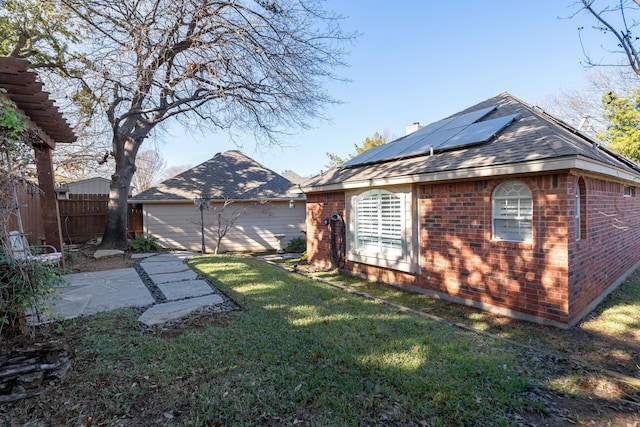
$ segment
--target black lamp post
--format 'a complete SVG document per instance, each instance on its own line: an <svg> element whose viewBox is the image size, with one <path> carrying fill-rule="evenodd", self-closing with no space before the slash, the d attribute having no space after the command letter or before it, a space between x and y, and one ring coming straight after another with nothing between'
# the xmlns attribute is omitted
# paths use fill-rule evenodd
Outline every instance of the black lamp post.
<svg viewBox="0 0 640 427"><path fill-rule="evenodd" d="M194 204L195 208L200 210L201 228L201 249L203 256L206 252L205 240L204 227L204 215L203 213L205 208L209 210L211 197L198 197L194 199Z"/></svg>

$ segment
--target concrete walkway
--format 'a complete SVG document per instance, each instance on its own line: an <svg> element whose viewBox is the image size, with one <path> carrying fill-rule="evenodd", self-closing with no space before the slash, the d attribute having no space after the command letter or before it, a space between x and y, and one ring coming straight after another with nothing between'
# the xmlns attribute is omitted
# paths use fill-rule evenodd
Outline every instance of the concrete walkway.
<svg viewBox="0 0 640 427"><path fill-rule="evenodd" d="M72 274L63 276L68 286L58 288L45 315L38 321L43 322L65 318L73 318L126 307L148 307L141 315L138 320L147 326L151 326L186 317L192 313L203 308L227 303L228 299L207 281L203 279L184 262L197 254L180 252L158 254L137 255L142 258L137 267L124 269ZM39 323L36 319L32 323Z"/></svg>

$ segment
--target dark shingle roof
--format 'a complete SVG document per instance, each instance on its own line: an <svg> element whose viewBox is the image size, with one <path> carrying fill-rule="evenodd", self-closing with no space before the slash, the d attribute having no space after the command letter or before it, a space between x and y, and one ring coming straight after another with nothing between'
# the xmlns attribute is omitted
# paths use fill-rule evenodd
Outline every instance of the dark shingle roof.
<svg viewBox="0 0 640 427"><path fill-rule="evenodd" d="M284 170L286 171L282 172L282 176L283 176L290 181L295 184L300 184L305 181L309 177L303 177L291 170Z"/></svg>
<svg viewBox="0 0 640 427"><path fill-rule="evenodd" d="M611 168L611 175L615 175L614 168L634 175L640 179L640 168L632 162L604 147L600 146L586 136L564 123L539 109L526 104L508 93L502 93L456 114L451 117L493 106L499 107L482 120L487 120L512 114L519 114L520 118L502 131L488 143L435 154L431 156L427 153L415 157L344 168L333 168L322 175L306 180L302 186L305 191L322 191L322 186L350 183L365 183L380 179L390 179L455 171L461 172L477 168L494 167L564 158L586 158L601 164L606 168Z"/></svg>
<svg viewBox="0 0 640 427"><path fill-rule="evenodd" d="M217 154L211 159L197 166L163 182L152 188L140 193L130 200L134 202L154 201L191 200L200 196L224 200L291 199L289 191L292 187L293 183L238 151L232 150Z"/></svg>

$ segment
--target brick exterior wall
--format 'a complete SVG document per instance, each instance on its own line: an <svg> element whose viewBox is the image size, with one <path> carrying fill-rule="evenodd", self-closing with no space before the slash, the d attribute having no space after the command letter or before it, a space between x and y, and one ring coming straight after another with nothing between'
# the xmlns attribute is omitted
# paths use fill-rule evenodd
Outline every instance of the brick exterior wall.
<svg viewBox="0 0 640 427"><path fill-rule="evenodd" d="M565 173L520 178L531 189L533 200L533 238L531 242L521 243L492 240L492 192L505 178L466 182L423 184L414 186L419 236L412 244L419 244L420 270L414 274L349 262L345 262L345 268L359 275L393 284L408 285L499 308L516 316L520 313L565 324L575 319L600 295L640 260L640 197L623 197L623 184ZM308 255L311 262L322 267L331 267L330 228L322 223L334 210L345 218L345 192L307 194ZM576 185L583 187L581 240L576 241L575 225Z"/></svg>
<svg viewBox="0 0 640 427"><path fill-rule="evenodd" d="M526 177L521 179L531 189L533 200L533 237L531 242L522 243L492 240L492 195L494 188L505 180L499 180L421 185L419 191L420 250L422 271L418 286L434 291L564 323L568 321L567 207L564 195L567 191L567 176L554 176Z"/></svg>
<svg viewBox="0 0 640 427"><path fill-rule="evenodd" d="M306 207L307 237L307 249L308 259L314 264L322 268L329 268L332 266L331 245L331 230L330 225L324 225L325 219L330 219L333 212L336 212L344 218L346 218L345 203L345 192L335 192L333 193L326 193L308 194Z"/></svg>
<svg viewBox="0 0 640 427"><path fill-rule="evenodd" d="M571 235L569 249L569 289L570 303L569 310L572 317L578 316L587 308L589 304L632 267L640 261L640 196L635 188L631 197L624 197L624 184L586 177L573 177L571 192L575 192L575 187L581 179L586 190L586 199L583 204L584 220L582 240L575 241L575 234Z"/></svg>

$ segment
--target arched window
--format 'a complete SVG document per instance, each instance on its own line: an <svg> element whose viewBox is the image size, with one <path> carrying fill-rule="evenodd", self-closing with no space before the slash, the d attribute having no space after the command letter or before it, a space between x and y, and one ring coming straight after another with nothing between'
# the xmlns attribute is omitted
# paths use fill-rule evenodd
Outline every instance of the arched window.
<svg viewBox="0 0 640 427"><path fill-rule="evenodd" d="M511 180L502 183L496 187L493 194L492 201L492 238L496 240L501 240L519 242L532 241L532 233L533 204L531 191L527 185L521 181L517 180Z"/></svg>
<svg viewBox="0 0 640 427"><path fill-rule="evenodd" d="M402 198L389 191L376 189L367 191L359 195L355 200L355 244L356 248L370 254L384 254L398 256L402 255L402 227L403 221Z"/></svg>

